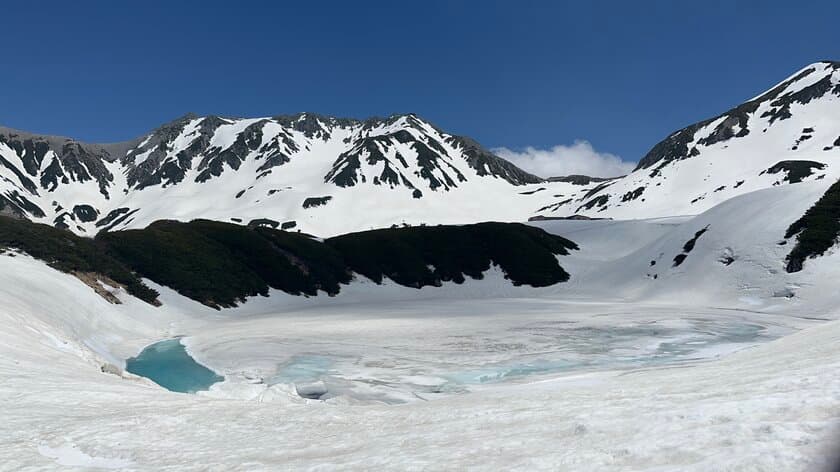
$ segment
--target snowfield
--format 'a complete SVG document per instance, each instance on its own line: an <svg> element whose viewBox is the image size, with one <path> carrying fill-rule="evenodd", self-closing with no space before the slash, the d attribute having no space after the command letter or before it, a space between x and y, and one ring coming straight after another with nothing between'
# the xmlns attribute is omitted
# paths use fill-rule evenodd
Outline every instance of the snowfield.
<svg viewBox="0 0 840 472"><path fill-rule="evenodd" d="M722 114L679 130L652 148L634 171L620 179L608 182L585 194L583 198L560 198L536 213L546 216L562 216L573 214L621 219L650 218L677 215L696 215L736 196L761 189L795 182L822 179L836 181L840 175L836 165L840 147L837 119L840 102L840 62L818 62L807 66L783 82L751 100ZM810 169L800 175L784 170L805 165Z"/></svg>
<svg viewBox="0 0 840 472"><path fill-rule="evenodd" d="M82 234L141 227L163 218L187 221L197 218L279 226L323 236L394 225L449 224L543 218L529 223L574 241L581 248L557 259L572 278L567 282L540 289L514 286L494 267L480 280L416 289L358 278L336 296L296 297L278 291L219 312L151 282L163 304L154 308L116 287L106 287L123 303L111 304L79 280L11 248L0 255L0 470L274 471L283 470L820 471L840 457L840 256L837 246L788 274L785 259L797 242L784 233L840 178L837 107L840 102L840 62L811 64L769 91L719 116L681 129L655 146L630 175L604 182L547 181L522 171L467 139L446 133L412 114L363 121L302 114L253 120L187 116L129 143L94 145L0 128L0 213L27 217ZM178 337L190 356L225 379L196 394L177 394L124 370L127 361L152 344ZM621 219L568 220L572 214Z"/></svg>
<svg viewBox="0 0 840 472"><path fill-rule="evenodd" d="M66 138L36 135L0 127L0 210L23 215L34 221L55 225L82 235L93 235L104 229L139 229L161 219L188 221L200 218L244 224L265 219L323 237L395 225L460 224L492 220L523 221L558 198L570 198L593 186L561 182L544 182L474 144L438 129L412 114L364 121L331 118L302 113L291 117L248 119L186 116L160 128L141 140L113 145L85 144ZM42 155L25 149L38 145L51 148ZM64 152L77 147L85 152Z"/></svg>
<svg viewBox="0 0 840 472"><path fill-rule="evenodd" d="M0 211L63 228L81 235L94 235L101 230L141 229L160 219L187 221L200 218L244 224L268 224L324 237L377 228L406 225L463 224L485 221L523 221L532 217L561 218L575 215L629 220L699 214L732 199L761 189L839 179L840 136L837 119L840 102L840 61L812 63L767 92L726 112L678 130L653 147L630 174L610 180L550 179L523 171L469 139L451 134L412 114L365 120L335 118L306 113L262 118L235 118L183 116L134 141L112 144L86 144L67 138L38 135L0 127Z"/></svg>
<svg viewBox="0 0 840 472"><path fill-rule="evenodd" d="M823 323L771 342L710 361L659 367L572 373L532 382L488 386L479 390L397 405L390 404L305 401L284 388L247 390L246 382L202 396L170 393L141 380L100 373L97 364L105 359L85 345L98 346L107 341L127 348L168 334L145 326L155 320L138 320L90 296L78 308L121 312L100 325L100 331L113 322L138 323L133 337L124 331L106 340L44 324L45 319L61 317L64 306L41 318L4 308L3 354L0 367L4 427L0 457L5 470L48 470L63 466L156 470L200 470L357 469L418 470L432 468L497 470L507 468L563 470L813 470L830 448L837 423L840 380L833 374L840 366L840 323ZM358 325L354 315L322 317L313 313L307 322L279 319L273 325L279 337L288 323L296 334L313 329L316 319L328 334L369 332L360 344L385 335L394 342L418 342L442 329L406 313L379 323L369 318ZM86 288L31 261L15 258L16 270L29 266L33 276L54 278L82 294ZM492 333L483 317L468 315L454 323L456 334L465 325ZM648 309L632 305L611 307L620 320ZM571 310L580 316L604 314L605 307L580 305ZM172 315L178 332L195 322ZM493 311L494 303L474 301L468 307ZM150 315L152 309L136 310L138 319ZM327 337L318 348L329 348ZM267 326L249 333L254 337Z"/></svg>
<svg viewBox="0 0 840 472"><path fill-rule="evenodd" d="M23 254L8 252L0 257L0 470L108 470L637 470L641 471L816 470L827 466L840 436L840 324L837 308L837 253L806 261L803 272L784 273L784 257L791 245L779 246L786 227L817 199L831 183L821 180L753 192L731 199L695 217L618 221L556 221L533 223L578 242L582 249L560 260L573 276L568 283L541 289L513 287L498 273L462 284L414 289L359 280L334 297L301 298L275 293L230 310L215 311L159 286L163 307L155 308L114 289L122 304L111 305L81 282ZM175 394L121 370L125 361L151 343L181 335L194 358L226 377L224 381L197 395ZM300 391L325 390L324 401L304 399ZM697 240L680 265L673 263L691 237Z"/></svg>

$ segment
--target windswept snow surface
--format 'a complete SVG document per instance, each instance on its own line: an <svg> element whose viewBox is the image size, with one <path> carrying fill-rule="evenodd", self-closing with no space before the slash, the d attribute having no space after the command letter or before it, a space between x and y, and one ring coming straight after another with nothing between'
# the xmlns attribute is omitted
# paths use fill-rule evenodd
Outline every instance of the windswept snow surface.
<svg viewBox="0 0 840 472"><path fill-rule="evenodd" d="M834 451L840 425L840 326L837 305L837 253L806 261L803 272L784 274L783 258L790 246L777 245L785 230L831 183L815 181L744 194L695 217L624 221L557 221L534 223L579 242L581 250L562 259L572 274L571 282L541 289L513 287L497 272L482 280L416 290L388 283L381 287L359 279L335 297L302 298L276 293L219 313L158 286L164 306L156 309L118 291L122 305L110 305L81 282L23 254L0 255L0 470L35 470L117 468L129 470L606 470L820 470ZM170 393L149 381L120 371L125 361L156 341L180 336L191 355L226 379L195 395ZM696 243L681 265L672 263L691 237ZM734 258L730 264L721 263L721 254Z"/></svg>

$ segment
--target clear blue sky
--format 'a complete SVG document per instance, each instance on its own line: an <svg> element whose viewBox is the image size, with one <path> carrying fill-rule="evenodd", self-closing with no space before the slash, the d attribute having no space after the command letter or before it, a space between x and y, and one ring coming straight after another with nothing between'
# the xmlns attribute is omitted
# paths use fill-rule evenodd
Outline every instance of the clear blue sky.
<svg viewBox="0 0 840 472"><path fill-rule="evenodd" d="M0 32L0 124L43 133L68 135L87 141L103 142L130 139L185 113L258 116L306 111L356 117L414 111L451 132L473 136L488 147L548 147L585 138L597 149L635 161L654 144L675 129L723 111L765 89L807 63L823 59L840 59L840 2L742 1L519 1L319 2L199 1L3 2Z"/></svg>

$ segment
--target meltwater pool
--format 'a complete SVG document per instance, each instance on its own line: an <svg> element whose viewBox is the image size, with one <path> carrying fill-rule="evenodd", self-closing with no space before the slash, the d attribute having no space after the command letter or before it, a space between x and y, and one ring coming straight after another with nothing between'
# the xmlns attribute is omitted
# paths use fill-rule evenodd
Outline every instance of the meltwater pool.
<svg viewBox="0 0 840 472"><path fill-rule="evenodd" d="M137 356L126 360L126 370L134 374L148 378L163 387L171 391L183 393L193 393L208 389L215 383L222 381L224 377L220 376L210 369L198 363L190 356L179 338L174 338L161 341L148 346Z"/></svg>

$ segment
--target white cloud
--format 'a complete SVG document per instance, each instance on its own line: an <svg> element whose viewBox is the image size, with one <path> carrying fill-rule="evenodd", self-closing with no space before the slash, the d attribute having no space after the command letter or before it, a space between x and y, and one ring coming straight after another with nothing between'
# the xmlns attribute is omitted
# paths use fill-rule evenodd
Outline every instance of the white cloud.
<svg viewBox="0 0 840 472"><path fill-rule="evenodd" d="M577 174L599 177L613 177L627 174L632 171L636 163L622 160L619 156L596 151L588 141L582 140L577 140L571 145L557 145L549 149L538 149L530 146L518 151L503 147L491 150L496 154L505 159L510 161L524 170L545 178L550 177Z"/></svg>

